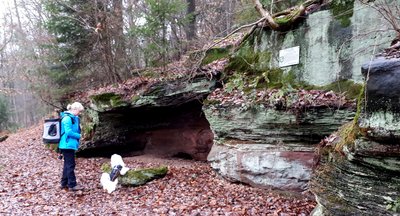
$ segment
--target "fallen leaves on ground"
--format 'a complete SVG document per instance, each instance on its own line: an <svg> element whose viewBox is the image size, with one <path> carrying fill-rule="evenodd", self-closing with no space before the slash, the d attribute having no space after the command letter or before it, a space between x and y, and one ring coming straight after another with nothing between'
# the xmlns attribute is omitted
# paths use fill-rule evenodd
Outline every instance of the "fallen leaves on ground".
<svg viewBox="0 0 400 216"><path fill-rule="evenodd" d="M50 150L45 148L41 140L41 127L37 126L11 135L5 142L0 143L0 215L7 215L308 215L315 206L315 202L305 197L289 197L267 190L258 189L243 185L230 183L218 177L206 162L200 162L177 159L164 159L147 156L131 157L125 157L124 160L127 166L133 168L153 167L166 164L169 168L169 172L164 178L155 180L143 186L135 187L123 187L119 186L115 192L109 194L100 187L99 181L101 173L100 167L102 163L109 162L109 158L77 158L77 164L76 171L78 183L85 187L85 191L71 192L59 189L60 174L62 167L62 161L57 159L57 155Z"/></svg>
<svg viewBox="0 0 400 216"><path fill-rule="evenodd" d="M376 55L379 57L385 57L386 59L399 58L400 58L400 40L396 40L396 42L392 43L392 44L389 48L385 49L384 50L384 51Z"/></svg>
<svg viewBox="0 0 400 216"><path fill-rule="evenodd" d="M232 92L228 92L223 89L217 89L208 96L208 101L217 101L219 106L249 106L252 104L261 104L267 107L274 107L278 109L295 110L301 110L309 108L318 108L322 107L337 108L344 108L355 107L355 100L348 100L343 94L339 94L332 91L316 90L303 90L303 89L284 92L280 89L259 89L249 93L245 93L244 91L234 90Z"/></svg>

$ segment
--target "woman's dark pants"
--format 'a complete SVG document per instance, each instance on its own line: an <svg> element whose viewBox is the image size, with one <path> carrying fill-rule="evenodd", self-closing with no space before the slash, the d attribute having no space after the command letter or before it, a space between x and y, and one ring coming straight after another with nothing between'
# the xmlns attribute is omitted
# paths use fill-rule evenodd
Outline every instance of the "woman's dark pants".
<svg viewBox="0 0 400 216"><path fill-rule="evenodd" d="M61 183L61 187L65 187L72 188L76 186L77 185L74 171L75 167L75 150L69 149L62 149L61 151L63 155L64 159L64 163L62 176Z"/></svg>

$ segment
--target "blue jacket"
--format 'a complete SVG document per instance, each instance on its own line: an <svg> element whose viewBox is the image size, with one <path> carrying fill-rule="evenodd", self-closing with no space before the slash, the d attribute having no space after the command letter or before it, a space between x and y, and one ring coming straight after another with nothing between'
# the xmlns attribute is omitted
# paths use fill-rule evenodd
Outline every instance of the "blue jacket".
<svg viewBox="0 0 400 216"><path fill-rule="evenodd" d="M81 137L81 133L79 125L80 124L79 117L72 114L68 112L62 112L61 115L62 120L61 123L61 136L62 134L59 144L59 149L69 149L78 150L79 146L79 140ZM72 119L74 119L74 124L72 124Z"/></svg>

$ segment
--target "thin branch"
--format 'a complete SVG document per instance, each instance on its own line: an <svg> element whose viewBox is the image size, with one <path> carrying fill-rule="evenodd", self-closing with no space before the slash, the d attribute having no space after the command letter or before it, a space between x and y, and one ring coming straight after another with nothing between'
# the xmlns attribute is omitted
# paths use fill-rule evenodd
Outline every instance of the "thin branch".
<svg viewBox="0 0 400 216"><path fill-rule="evenodd" d="M81 20L77 18L71 16L61 15L58 17L62 17L71 19L76 21L80 23L79 24L83 27L85 27L93 30L94 31L97 29L91 26L83 19Z"/></svg>
<svg viewBox="0 0 400 216"><path fill-rule="evenodd" d="M6 47L8 44L9 43L10 43L12 39L12 35L9 35L11 36L7 39L5 39L1 47L0 48L0 52L4 52L3 51Z"/></svg>
<svg viewBox="0 0 400 216"><path fill-rule="evenodd" d="M43 98L41 94L38 94L41 100L47 104L53 107L58 109L63 110L63 108L59 106L55 105L51 102L46 100L46 99Z"/></svg>
<svg viewBox="0 0 400 216"><path fill-rule="evenodd" d="M400 22L399 22L397 17L399 17L400 15L398 12L400 11L397 5L396 4L395 10L396 8L397 13L391 9L393 9L394 5L386 1L380 2L374 3L376 4L371 4L363 0L360 0L361 3L373 9L379 13L382 17L384 19L394 28L398 35L399 38L400 36Z"/></svg>
<svg viewBox="0 0 400 216"><path fill-rule="evenodd" d="M266 19L266 17L264 17L255 22L241 26L231 32L223 38L218 40L218 41L210 45L205 49L201 51L201 56L197 62L196 61L195 65L192 70L192 74L199 69L201 64L206 56L207 51L211 49L213 47L217 45L231 36L241 30L246 28L253 27L250 32L253 32L255 28L254 27L258 25L260 23L265 21ZM248 35L247 33L246 36ZM191 75L190 77L192 77Z"/></svg>
<svg viewBox="0 0 400 216"><path fill-rule="evenodd" d="M231 36L241 30L245 28L247 28L255 26L264 21L268 18L264 17L255 22L241 26L234 30L226 36L225 37L210 45L206 50L207 51L211 48L217 45Z"/></svg>

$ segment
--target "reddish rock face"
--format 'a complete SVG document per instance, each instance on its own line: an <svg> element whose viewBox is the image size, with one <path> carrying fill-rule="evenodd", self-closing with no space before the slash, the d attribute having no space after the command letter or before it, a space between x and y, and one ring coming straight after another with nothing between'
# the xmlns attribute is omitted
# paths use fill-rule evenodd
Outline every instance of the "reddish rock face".
<svg viewBox="0 0 400 216"><path fill-rule="evenodd" d="M310 169L311 170L313 168L314 162L315 153L313 152L296 152L286 151L282 151L281 153L280 151L280 156L288 161L292 162L296 162L301 164L306 168Z"/></svg>
<svg viewBox="0 0 400 216"><path fill-rule="evenodd" d="M171 125L171 128L161 128L144 132L146 133L136 134L131 134L138 140L144 144L144 153L170 157L173 156L191 158L198 160L206 160L213 143L213 134L209 127L209 125L205 118L198 118L186 119L186 121L180 121L178 120Z"/></svg>
<svg viewBox="0 0 400 216"><path fill-rule="evenodd" d="M210 128L210 126L201 109L202 104L197 102L183 105L174 109L166 110L164 109L162 114L156 112L147 114L147 120L153 122L157 122L157 126L154 128L151 127L144 131L140 130L140 133L131 133L129 136L136 140L134 143L144 145L143 152L146 154L152 154L169 157L174 157L174 156L205 161L213 143L213 134Z"/></svg>

